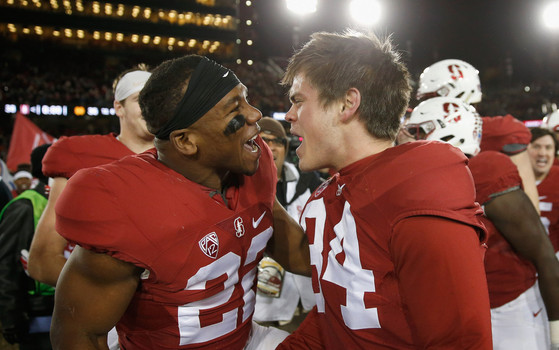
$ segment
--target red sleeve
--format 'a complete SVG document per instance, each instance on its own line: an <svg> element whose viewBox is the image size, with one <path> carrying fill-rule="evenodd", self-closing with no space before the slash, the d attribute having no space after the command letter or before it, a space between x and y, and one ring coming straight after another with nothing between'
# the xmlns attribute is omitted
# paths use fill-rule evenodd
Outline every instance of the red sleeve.
<svg viewBox="0 0 559 350"><path fill-rule="evenodd" d="M485 151L495 151L503 153L510 156L524 151L531 140L531 133L527 127L522 122L510 115L503 116L483 117L482 136L480 147L482 152Z"/></svg>
<svg viewBox="0 0 559 350"><path fill-rule="evenodd" d="M106 253L118 259L144 267L143 261L146 255L149 261L156 253L157 249L141 232L136 226L130 224L130 219L122 206L121 200L127 201L125 197L116 193L115 181L111 179L110 172L106 169L94 167L78 171L69 181L56 203L55 209L56 213L56 229L58 233L71 243L78 244L84 248L98 252ZM154 248L140 251L145 255L141 257L136 246L146 246ZM134 237L134 244L129 243L130 237Z"/></svg>
<svg viewBox="0 0 559 350"><path fill-rule="evenodd" d="M476 201L482 205L486 203L491 199L502 194L506 193L511 190L517 189L522 187L522 181L518 172L516 165L511 161L509 157L501 153L488 151L490 152L483 152L469 160L469 167L474 179L476 190Z"/></svg>
<svg viewBox="0 0 559 350"><path fill-rule="evenodd" d="M492 338L491 333L489 298L483 261L485 249L480 243L478 235L473 227L437 217L421 216L405 219L396 225L390 251L394 261L395 269L400 285L400 293L415 342L419 348L440 349L491 349Z"/></svg>
<svg viewBox="0 0 559 350"><path fill-rule="evenodd" d="M320 333L317 310L316 305L308 314L303 322L297 329L297 330L285 339L281 344L276 347L276 350L283 350L306 349L312 350L313 349L324 349L325 347L322 341L323 338Z"/></svg>
<svg viewBox="0 0 559 350"><path fill-rule="evenodd" d="M66 137L62 137L49 148L42 162L42 170L45 175L49 177L63 177L70 178L80 169L106 164L134 153L116 139L112 133L107 135L89 135Z"/></svg>

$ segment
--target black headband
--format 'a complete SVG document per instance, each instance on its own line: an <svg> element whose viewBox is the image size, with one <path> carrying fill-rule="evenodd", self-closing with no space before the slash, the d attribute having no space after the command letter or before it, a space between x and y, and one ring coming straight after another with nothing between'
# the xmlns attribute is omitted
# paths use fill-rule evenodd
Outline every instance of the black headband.
<svg viewBox="0 0 559 350"><path fill-rule="evenodd" d="M232 71L209 59L204 56L197 66L191 77L185 94L178 104L173 117L154 135L159 139L169 139L169 136L172 131L186 128L192 125L204 115L220 101L227 94L241 82L239 80Z"/></svg>

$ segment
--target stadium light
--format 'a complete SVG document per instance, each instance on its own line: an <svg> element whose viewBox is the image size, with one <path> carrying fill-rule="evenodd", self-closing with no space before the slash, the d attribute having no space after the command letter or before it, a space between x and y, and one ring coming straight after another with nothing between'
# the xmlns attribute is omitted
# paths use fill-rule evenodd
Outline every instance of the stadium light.
<svg viewBox="0 0 559 350"><path fill-rule="evenodd" d="M554 1L556 2L551 2L546 5L543 10L543 22L546 27L552 29L559 29L559 1Z"/></svg>
<svg viewBox="0 0 559 350"><path fill-rule="evenodd" d="M317 8L317 0L286 0L286 4L288 9L293 12L300 15L304 15L316 12Z"/></svg>
<svg viewBox="0 0 559 350"><path fill-rule="evenodd" d="M315 13L317 9L317 0L286 0L286 4L288 9L289 10L297 15L297 18L293 26L292 37L293 47L298 47L300 42L300 33L302 21L302 16L310 14Z"/></svg>
<svg viewBox="0 0 559 350"><path fill-rule="evenodd" d="M368 26L372 26L379 22L381 17L381 5L379 1L375 0L352 0L349 6L349 10L352 17L355 21L362 25Z"/></svg>

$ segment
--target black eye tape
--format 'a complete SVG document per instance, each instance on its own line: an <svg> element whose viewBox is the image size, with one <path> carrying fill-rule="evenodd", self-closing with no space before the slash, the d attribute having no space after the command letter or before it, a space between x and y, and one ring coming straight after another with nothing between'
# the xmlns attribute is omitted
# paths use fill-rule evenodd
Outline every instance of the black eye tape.
<svg viewBox="0 0 559 350"><path fill-rule="evenodd" d="M246 119L243 115L239 114L230 121L224 131L224 135L228 136L235 133L243 127L246 123Z"/></svg>

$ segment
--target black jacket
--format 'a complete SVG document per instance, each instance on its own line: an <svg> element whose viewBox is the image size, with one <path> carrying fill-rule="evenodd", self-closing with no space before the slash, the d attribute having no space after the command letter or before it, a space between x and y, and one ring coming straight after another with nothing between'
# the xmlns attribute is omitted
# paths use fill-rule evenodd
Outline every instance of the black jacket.
<svg viewBox="0 0 559 350"><path fill-rule="evenodd" d="M31 279L26 273L20 260L22 250L29 250L34 233L37 217L41 213L44 206L34 213L33 201L23 197L7 204L0 219L0 320L4 329L27 327L30 318L40 316L52 316L54 301L54 289ZM44 184L40 183L34 189L29 191L35 191L46 199Z"/></svg>

